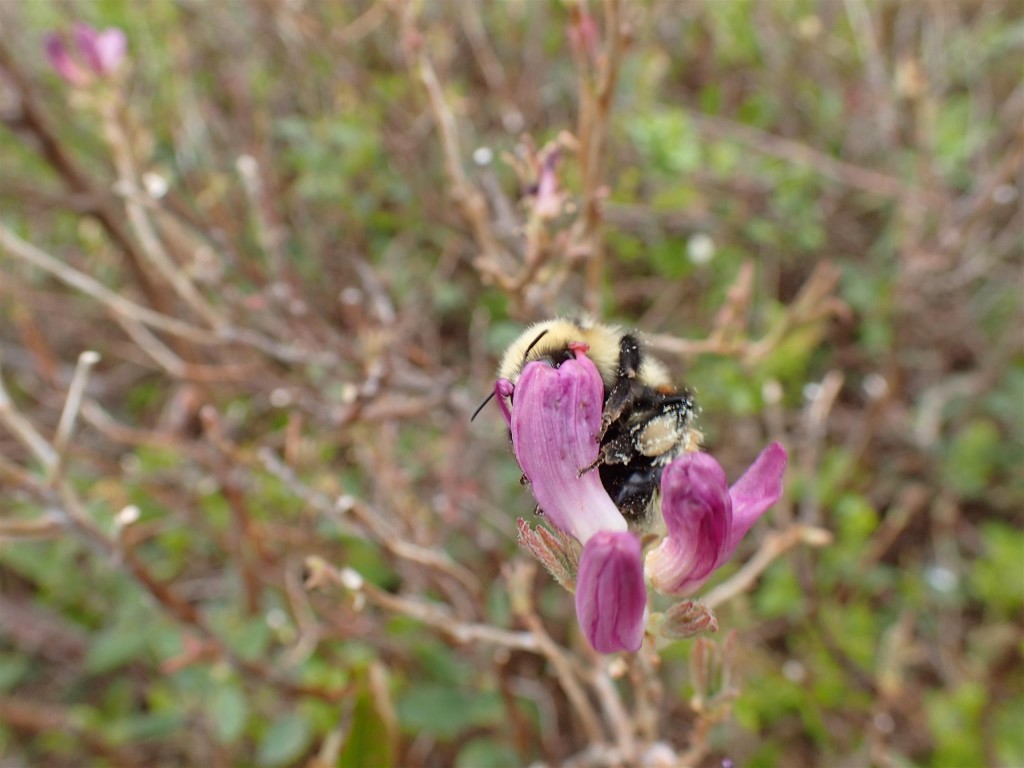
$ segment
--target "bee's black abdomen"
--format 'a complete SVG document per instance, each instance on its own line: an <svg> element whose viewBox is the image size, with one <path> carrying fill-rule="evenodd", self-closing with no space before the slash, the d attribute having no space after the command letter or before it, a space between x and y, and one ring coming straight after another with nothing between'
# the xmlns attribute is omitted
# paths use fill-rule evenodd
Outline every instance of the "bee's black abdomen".
<svg viewBox="0 0 1024 768"><path fill-rule="evenodd" d="M687 391L668 391L654 388L640 377L644 351L637 338L627 333L620 339L618 369L614 384L606 392L604 407L599 473L603 485L631 528L643 530L648 526L652 501L660 491L660 482L664 467L685 450L695 408L692 394Z"/></svg>
<svg viewBox="0 0 1024 768"><path fill-rule="evenodd" d="M612 500L631 526L642 528L647 527L645 518L654 494L658 491L663 468L647 462L639 461L627 465L619 464L603 464L598 468L602 483Z"/></svg>

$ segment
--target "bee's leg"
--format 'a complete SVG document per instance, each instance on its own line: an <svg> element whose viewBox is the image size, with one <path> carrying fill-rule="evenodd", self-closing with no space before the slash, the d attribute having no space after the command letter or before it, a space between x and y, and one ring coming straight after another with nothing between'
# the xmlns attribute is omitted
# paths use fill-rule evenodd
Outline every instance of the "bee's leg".
<svg viewBox="0 0 1024 768"><path fill-rule="evenodd" d="M627 433L616 437L602 445L595 460L590 464L578 470L578 477L602 465L611 464L628 464L636 454L633 435Z"/></svg>
<svg viewBox="0 0 1024 768"><path fill-rule="evenodd" d="M610 426L621 418L622 414L635 402L643 386L638 385L637 378L641 363L640 345L636 338L628 334L620 340L619 362L615 383L606 396L602 418L601 428L596 438L601 442Z"/></svg>
<svg viewBox="0 0 1024 768"><path fill-rule="evenodd" d="M597 458L590 464L578 470L577 477L580 477L605 463L602 449L598 454Z"/></svg>
<svg viewBox="0 0 1024 768"><path fill-rule="evenodd" d="M604 406L600 428L595 437L596 442L602 442L610 426L620 419L632 400L630 396L632 388L629 381L620 380L611 390Z"/></svg>

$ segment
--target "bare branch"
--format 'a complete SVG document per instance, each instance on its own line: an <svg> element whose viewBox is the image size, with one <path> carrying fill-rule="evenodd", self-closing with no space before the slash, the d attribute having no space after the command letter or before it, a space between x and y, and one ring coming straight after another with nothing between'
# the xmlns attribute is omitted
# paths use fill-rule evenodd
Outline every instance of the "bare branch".
<svg viewBox="0 0 1024 768"><path fill-rule="evenodd" d="M814 547L827 546L832 540L832 533L824 529L799 525L780 533L772 533L767 536L756 553L741 569L728 580L718 586L702 598L701 602L710 608L715 608L749 589L760 575L765 570L780 556L797 545L804 544Z"/></svg>
<svg viewBox="0 0 1024 768"><path fill-rule="evenodd" d="M66 456L68 448L82 404L82 400L92 368L100 361L100 355L93 350L80 353L67 395L53 443L57 459L48 472L48 480L51 485L60 477L66 462Z"/></svg>

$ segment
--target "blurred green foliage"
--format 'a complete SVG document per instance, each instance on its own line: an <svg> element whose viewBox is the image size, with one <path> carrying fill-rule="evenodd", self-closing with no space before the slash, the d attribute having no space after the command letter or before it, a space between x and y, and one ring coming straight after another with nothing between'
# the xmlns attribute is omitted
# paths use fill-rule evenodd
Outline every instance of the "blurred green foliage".
<svg viewBox="0 0 1024 768"><path fill-rule="evenodd" d="M65 148L106 189L112 168L88 111L76 107L43 57L43 33L79 20L127 30L131 60L124 107L138 126L136 156L169 181L176 220L193 222L229 276L225 290L252 301L252 327L267 327L284 315L272 288L283 284L339 333L331 342L374 361L389 352L406 356L395 388L427 378L460 397L394 417L337 427L330 415L350 404L346 387L368 372L350 359L351 382L311 365L271 365L245 380L207 386L241 457L236 477L189 432L127 448L90 437L72 456L72 477L102 531L121 536L116 511L137 504L141 517L123 536L148 572L198 606L224 653L158 603L126 566L69 536L0 543L0 586L27 628L0 630L0 753L5 765L190 765L331 766L448 765L478 768L563 760L586 743L548 669L526 653L495 661L492 649L455 646L414 620L356 609L342 592L300 600L303 558L323 553L390 595L417 589L428 602L446 599L384 548L257 467L260 448L295 452L298 479L323 499L351 493L378 512L392 505L484 584L479 620L507 628L513 621L499 565L516 555L512 521L532 509L496 418L467 432L465 404L487 390L493 360L529 318L510 317L507 298L472 267L478 250L451 202L439 142L421 88L404 60L401 15L388 3L103 3L5 3L6 39ZM707 444L734 470L779 425L793 452L785 514L831 529L834 545L774 562L753 591L722 608L719 625L740 631L739 694L702 764L774 765L1015 766L1024 764L1024 680L1020 634L1024 597L1024 353L1021 349L1020 138L1021 4L996 0L942 4L645 0L628 6L633 32L611 121L607 177L605 312L653 333L705 337L747 258L757 266L747 330L757 339L779 322L819 261L837 264L845 313L829 324L797 328L755 365L716 353L670 363L698 394ZM521 192L503 163L486 170L469 162L474 147L515 154L522 131L540 140L575 127L575 76L565 36L570 4L509 2L474 6L505 80L489 84L459 3L430 0L419 5L418 42L434 55L456 113L473 182L498 184L515 204ZM0 344L24 353L31 315L60 361L95 347L120 368L101 398L122 423L160 432L182 383L160 374L95 307L20 267L16 287L0 288ZM116 289L138 295L109 244L13 119L0 127L2 221ZM60 410L59 390L25 363L28 352L3 360L10 390L50 435ZM686 643L664 650L666 736L682 747L691 724ZM353 286L395 314L403 336L352 330L338 304ZM279 254L266 245L235 165L242 154L258 159ZM557 640L576 644L570 596L547 584L537 601ZM828 370L845 378L818 445L808 401ZM239 486L266 553L251 547L228 489ZM47 510L13 491L3 513L21 519ZM306 397L301 419L272 403L278 388ZM59 655L32 643L33 622L60 636ZM694 237L711 237L713 255L693 258ZM340 701L303 691L301 686L346 692ZM367 669L387 668L382 693ZM576 309L571 285L559 311Z"/></svg>

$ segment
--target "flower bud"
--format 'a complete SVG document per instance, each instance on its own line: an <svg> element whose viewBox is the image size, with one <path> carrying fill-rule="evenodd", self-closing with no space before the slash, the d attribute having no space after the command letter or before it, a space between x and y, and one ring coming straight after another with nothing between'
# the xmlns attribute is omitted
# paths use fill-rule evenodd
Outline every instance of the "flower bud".
<svg viewBox="0 0 1024 768"><path fill-rule="evenodd" d="M128 39L120 28L109 28L101 32L84 23L75 23L73 31L74 50L69 49L60 33L50 33L45 40L45 51L51 65L60 77L70 85L81 88L91 85L98 79L109 78L114 75L125 59Z"/></svg>
<svg viewBox="0 0 1024 768"><path fill-rule="evenodd" d="M83 60L98 77L105 77L114 73L125 58L127 46L127 40L124 32L117 28L110 28L101 32L84 23L75 23L73 33L78 50Z"/></svg>
<svg viewBox="0 0 1024 768"><path fill-rule="evenodd" d="M63 40L58 34L53 33L46 36L44 44L46 55L57 74L67 83L76 87L82 87L88 85L92 79L91 74L72 57Z"/></svg>

